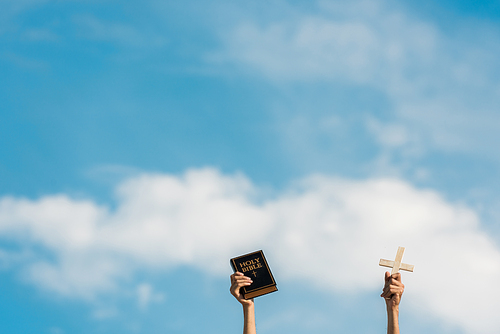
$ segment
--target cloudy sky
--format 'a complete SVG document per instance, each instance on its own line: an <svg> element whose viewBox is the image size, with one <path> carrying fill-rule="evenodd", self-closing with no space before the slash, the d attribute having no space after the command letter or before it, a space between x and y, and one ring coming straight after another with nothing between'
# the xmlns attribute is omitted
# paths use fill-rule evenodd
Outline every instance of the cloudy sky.
<svg viewBox="0 0 500 334"><path fill-rule="evenodd" d="M0 0L0 333L80 334L87 333L239 333L242 327L242 309L229 293L229 258L263 248L278 283L279 292L256 299L258 333L384 333L385 327L384 301L379 297L385 269L378 266L379 258L394 258L398 245L407 247L403 262L415 265L415 273L402 273L406 289L400 309L403 333L500 333L500 172L500 1L397 1L369 0L281 1L43 0Z"/></svg>

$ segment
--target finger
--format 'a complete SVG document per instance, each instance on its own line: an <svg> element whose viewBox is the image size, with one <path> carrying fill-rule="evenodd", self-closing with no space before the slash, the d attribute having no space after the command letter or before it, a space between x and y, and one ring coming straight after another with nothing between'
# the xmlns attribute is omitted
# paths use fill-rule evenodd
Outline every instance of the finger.
<svg viewBox="0 0 500 334"><path fill-rule="evenodd" d="M235 276L234 279L235 281L244 280L251 280L251 278L247 276L242 275L240 276Z"/></svg>
<svg viewBox="0 0 500 334"><path fill-rule="evenodd" d="M389 278L390 276L391 278L391 274L387 271L385 273L385 280L386 282Z"/></svg>
<svg viewBox="0 0 500 334"><path fill-rule="evenodd" d="M240 272L234 272L234 273L230 275L231 279L232 279L238 276L243 276L245 275Z"/></svg>
<svg viewBox="0 0 500 334"><path fill-rule="evenodd" d="M230 293L238 299L241 297L241 291L240 293L242 286L235 285L231 287L230 292Z"/></svg>
<svg viewBox="0 0 500 334"><path fill-rule="evenodd" d="M391 299L392 295L392 294L383 293L379 296L385 299Z"/></svg>
<svg viewBox="0 0 500 334"><path fill-rule="evenodd" d="M389 291L384 291L381 295L381 297L388 298L388 297L391 298L389 297L393 294Z"/></svg>
<svg viewBox="0 0 500 334"><path fill-rule="evenodd" d="M401 280L401 276L399 273L398 276L395 277L395 275L391 276L388 281L390 285L394 285L403 286L403 284Z"/></svg>
<svg viewBox="0 0 500 334"><path fill-rule="evenodd" d="M248 277L243 275L243 274L236 272L230 276L231 278L231 285L230 290L232 290L236 288L238 286L249 285L254 282Z"/></svg>
<svg viewBox="0 0 500 334"><path fill-rule="evenodd" d="M244 275L244 274L238 272L234 274L234 278L236 279L241 278L251 278L249 277Z"/></svg>
<svg viewBox="0 0 500 334"><path fill-rule="evenodd" d="M397 289L399 290L393 290L389 291L389 293L385 296L397 296L401 297L403 293L403 290Z"/></svg>
<svg viewBox="0 0 500 334"><path fill-rule="evenodd" d="M386 282L382 290L384 291L382 292L387 292L390 288L390 282Z"/></svg>
<svg viewBox="0 0 500 334"><path fill-rule="evenodd" d="M247 278L248 279L236 279L234 283L235 284L250 284L254 282L252 280Z"/></svg>
<svg viewBox="0 0 500 334"><path fill-rule="evenodd" d="M389 291L389 292L381 294L380 296L385 299L388 300L392 299L397 296L401 296L399 294L395 293L393 293Z"/></svg>
<svg viewBox="0 0 500 334"><path fill-rule="evenodd" d="M230 274L231 283L232 283L238 280L248 278L250 277L244 276L245 275L239 272L236 272L231 275Z"/></svg>
<svg viewBox="0 0 500 334"><path fill-rule="evenodd" d="M401 275L398 271L398 273L393 274L391 277L395 280L399 282L401 282Z"/></svg>
<svg viewBox="0 0 500 334"><path fill-rule="evenodd" d="M404 291L404 287L395 285L388 285L383 288L383 293L382 291L381 297L389 297L395 294L397 294L401 295L403 292Z"/></svg>
<svg viewBox="0 0 500 334"><path fill-rule="evenodd" d="M387 297L391 295L391 293L389 287L385 287L383 290L383 291L381 295L381 297Z"/></svg>
<svg viewBox="0 0 500 334"><path fill-rule="evenodd" d="M231 286L230 290L233 291L239 291L242 287L246 286L250 286L253 282L250 280L235 280Z"/></svg>
<svg viewBox="0 0 500 334"><path fill-rule="evenodd" d="M386 286L393 287L404 288L404 284L402 282L394 280L393 278L390 283Z"/></svg>
<svg viewBox="0 0 500 334"><path fill-rule="evenodd" d="M392 288L386 293L391 294L402 294L403 290L399 288Z"/></svg>
<svg viewBox="0 0 500 334"><path fill-rule="evenodd" d="M236 277L233 282L253 282L251 278L249 277L243 276L245 277Z"/></svg>
<svg viewBox="0 0 500 334"><path fill-rule="evenodd" d="M402 294L404 292L404 288L403 287L395 286L391 286L388 291L391 293L395 293Z"/></svg>
<svg viewBox="0 0 500 334"><path fill-rule="evenodd" d="M241 289L240 288L245 286L249 286L253 283L252 282L244 281L239 281L241 282L237 282L234 284L237 289Z"/></svg>
<svg viewBox="0 0 500 334"><path fill-rule="evenodd" d="M391 284L387 285L392 289L393 288L404 289L404 284L398 281L393 280L392 279Z"/></svg>

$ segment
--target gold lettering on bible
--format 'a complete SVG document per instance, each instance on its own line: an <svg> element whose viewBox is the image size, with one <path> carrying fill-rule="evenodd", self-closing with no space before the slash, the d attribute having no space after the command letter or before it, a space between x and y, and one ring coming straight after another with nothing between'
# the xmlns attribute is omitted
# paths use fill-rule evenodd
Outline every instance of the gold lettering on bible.
<svg viewBox="0 0 500 334"><path fill-rule="evenodd" d="M241 270L243 273L249 271L257 269L262 268L262 264L260 262L260 258L255 258L255 259L239 263ZM255 273L254 276L256 276Z"/></svg>

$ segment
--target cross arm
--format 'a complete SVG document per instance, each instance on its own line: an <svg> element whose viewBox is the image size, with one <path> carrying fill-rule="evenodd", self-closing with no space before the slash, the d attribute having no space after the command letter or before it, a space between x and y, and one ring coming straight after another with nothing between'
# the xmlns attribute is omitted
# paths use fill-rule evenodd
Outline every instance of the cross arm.
<svg viewBox="0 0 500 334"><path fill-rule="evenodd" d="M395 261L381 259L379 263L380 267L381 266L392 268L394 267ZM414 265L407 264L403 263L401 263L399 269L411 272L413 272L414 268Z"/></svg>

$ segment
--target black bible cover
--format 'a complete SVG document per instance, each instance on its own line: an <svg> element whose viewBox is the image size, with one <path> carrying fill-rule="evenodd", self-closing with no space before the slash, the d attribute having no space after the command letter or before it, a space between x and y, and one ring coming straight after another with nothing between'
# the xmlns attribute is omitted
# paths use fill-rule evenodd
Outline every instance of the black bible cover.
<svg viewBox="0 0 500 334"><path fill-rule="evenodd" d="M251 278L253 282L250 286L242 287L242 292L245 299L249 299L273 292L278 290L274 279L263 253L261 250L234 258L233 257L230 261L232 267L235 272L237 271L242 273L246 276Z"/></svg>

